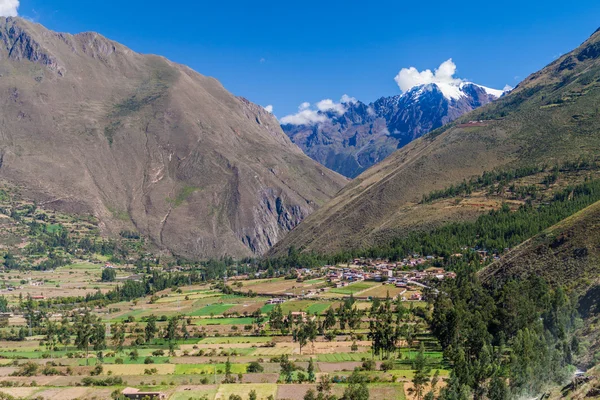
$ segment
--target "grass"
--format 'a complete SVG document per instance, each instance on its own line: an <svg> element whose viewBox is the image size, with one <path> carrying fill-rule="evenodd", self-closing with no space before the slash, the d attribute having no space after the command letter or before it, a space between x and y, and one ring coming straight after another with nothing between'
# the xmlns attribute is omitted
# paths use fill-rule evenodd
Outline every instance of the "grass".
<svg viewBox="0 0 600 400"><path fill-rule="evenodd" d="M345 287L332 289L329 292L334 293L346 295L354 294L370 288L376 285L377 284L362 282L358 282L349 285Z"/></svg>
<svg viewBox="0 0 600 400"><path fill-rule="evenodd" d="M206 397L207 400L211 400L215 399L215 396L218 390L217 388L213 388L209 389L197 389L185 391L180 391L173 394L168 400L179 400L200 399Z"/></svg>
<svg viewBox="0 0 600 400"><path fill-rule="evenodd" d="M331 305L330 303L318 303L310 305L306 310L308 314L321 314L328 309Z"/></svg>
<svg viewBox="0 0 600 400"><path fill-rule="evenodd" d="M197 375L212 374L216 371L217 374L221 374L225 373L225 363L219 363L217 364L179 364L175 365L175 375L186 375L190 374ZM247 365L249 364L235 364L231 363L231 370L232 374L246 373Z"/></svg>
<svg viewBox="0 0 600 400"><path fill-rule="evenodd" d="M198 389L183 391L179 391L173 394L168 400L179 400L200 399L206 397L207 400L213 400L218 390L217 388L212 388L208 389Z"/></svg>
<svg viewBox="0 0 600 400"><path fill-rule="evenodd" d="M235 305L233 304L212 304L214 305L209 305L202 308L189 313L190 316L204 316L217 315L221 315L229 309Z"/></svg>
<svg viewBox="0 0 600 400"><path fill-rule="evenodd" d="M264 314L267 314L271 312L275 306L274 304L267 304L260 308L260 312Z"/></svg>
<svg viewBox="0 0 600 400"><path fill-rule="evenodd" d="M253 323L254 319L250 317L243 317L239 318L205 318L194 321L195 325L205 326L210 325L250 325Z"/></svg>
<svg viewBox="0 0 600 400"><path fill-rule="evenodd" d="M104 365L103 375L108 375L110 371L113 376L136 375L144 375L144 371L147 369L151 369L156 368L158 371L157 375L164 375L173 374L176 369L176 364L131 364L127 365L116 364L114 365Z"/></svg>
<svg viewBox="0 0 600 400"><path fill-rule="evenodd" d="M321 362L341 362L356 361L360 361L364 358L371 359L372 357L371 353L333 353L329 354L317 354L317 360Z"/></svg>
<svg viewBox="0 0 600 400"><path fill-rule="evenodd" d="M228 400L230 396L234 394L242 397L242 399L247 399L252 389L256 392L258 400L266 400L270 396L276 397L277 391L277 384L259 383L261 384L224 384L220 385L214 400Z"/></svg>
<svg viewBox="0 0 600 400"><path fill-rule="evenodd" d="M231 344L250 343L254 344L259 343L268 343L273 339L270 337L256 337L248 336L246 337L243 336L239 337L211 337L203 339L198 344Z"/></svg>

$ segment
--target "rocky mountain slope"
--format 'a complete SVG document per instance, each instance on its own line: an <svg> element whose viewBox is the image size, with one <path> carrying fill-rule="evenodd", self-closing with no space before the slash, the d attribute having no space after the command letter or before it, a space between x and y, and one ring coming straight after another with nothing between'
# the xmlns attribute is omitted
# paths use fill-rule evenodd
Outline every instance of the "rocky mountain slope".
<svg viewBox="0 0 600 400"><path fill-rule="evenodd" d="M576 160L582 157L594 157L600 154L600 116L598 106L600 99L600 32L597 31L582 45L526 79L509 94L462 117L457 120L414 141L357 177L326 205L312 215L280 242L273 254L284 251L290 246L322 252L334 252L342 249L386 243L390 238L400 236L413 229L429 229L449 221L477 218L478 212L466 212L461 208L426 208L427 212L415 212L415 206L430 192L446 188L487 171Z"/></svg>
<svg viewBox="0 0 600 400"><path fill-rule="evenodd" d="M490 102L498 98L503 92L467 82L453 84L441 85L434 83L416 86L401 95L382 98L368 105L358 101L344 103L345 111L342 115L334 111L318 112L326 117L323 122L311 124L282 124L283 131L310 157L331 169L351 178L355 177L373 165L381 161L393 152L428 132L456 119L462 115Z"/></svg>
<svg viewBox="0 0 600 400"><path fill-rule="evenodd" d="M52 32L39 25L17 18L0 18L0 177L20 186L27 195L45 206L70 212L91 213L99 218L104 233L117 234L122 230L137 230L146 235L159 247L187 257L245 256L264 252L307 216L337 192L346 182L345 178L321 166L303 154L281 130L277 120L260 107L227 92L216 80L157 56L139 54L96 33L66 34Z"/></svg>

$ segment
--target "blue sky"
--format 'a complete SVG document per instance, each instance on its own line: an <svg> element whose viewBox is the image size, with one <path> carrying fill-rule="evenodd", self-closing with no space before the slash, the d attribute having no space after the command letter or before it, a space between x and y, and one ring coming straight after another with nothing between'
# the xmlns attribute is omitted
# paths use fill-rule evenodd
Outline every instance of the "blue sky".
<svg viewBox="0 0 600 400"><path fill-rule="evenodd" d="M458 1L356 1L352 0L254 1L203 0L191 1L113 0L20 0L19 13L54 30L66 32L96 31L139 52L160 54L174 61L189 65L200 73L216 77L232 92L264 106L272 104L278 117L295 112L299 104L330 98L336 101L345 93L368 103L382 96L401 93L394 79L401 68L413 66L419 70L435 68L451 57L458 68L456 76L495 88L512 85L583 42L600 24L600 2L596 0L560 1L546 0Z"/></svg>

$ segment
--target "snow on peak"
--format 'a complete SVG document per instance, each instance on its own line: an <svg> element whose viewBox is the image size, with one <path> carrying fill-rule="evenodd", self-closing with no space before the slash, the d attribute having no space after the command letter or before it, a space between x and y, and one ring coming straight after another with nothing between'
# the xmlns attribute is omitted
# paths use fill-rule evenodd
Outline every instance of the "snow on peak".
<svg viewBox="0 0 600 400"><path fill-rule="evenodd" d="M457 67L451 58L441 63L438 68L433 71L429 69L420 71L413 67L401 69L394 79L404 95L410 92L412 96L420 96L424 91L422 89L430 85L435 85L448 100L456 100L468 95L462 91L464 86L473 83L454 77ZM506 91L498 90L475 84L472 84L481 88L489 95L499 97ZM412 89L418 88L416 92Z"/></svg>

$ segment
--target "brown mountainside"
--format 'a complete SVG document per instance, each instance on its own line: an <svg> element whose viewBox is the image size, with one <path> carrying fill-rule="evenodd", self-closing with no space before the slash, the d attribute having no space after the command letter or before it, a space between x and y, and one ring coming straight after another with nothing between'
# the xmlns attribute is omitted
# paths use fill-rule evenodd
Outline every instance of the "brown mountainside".
<svg viewBox="0 0 600 400"><path fill-rule="evenodd" d="M414 229L430 229L449 221L476 219L484 210L450 207L436 210L418 205L423 196L495 169L514 169L515 167L556 163L600 155L600 113L597 106L600 99L600 32L596 32L579 47L528 78L509 94L460 118L454 122L430 133L400 149L378 164L361 174L341 191L337 196L302 223L274 248L271 254L283 254L290 246L320 252L329 252L384 243L394 236L401 236Z"/></svg>
<svg viewBox="0 0 600 400"><path fill-rule="evenodd" d="M264 252L307 216L336 193L347 182L344 178L309 159L282 132L276 119L260 107L227 92L219 82L157 56L139 54L96 33L66 34L52 32L39 25L17 18L0 18L0 178L19 184L32 197L46 206L73 212L92 213L99 217L106 233L118 234L120 230L137 230L149 236L158 246L189 257L242 256Z"/></svg>

